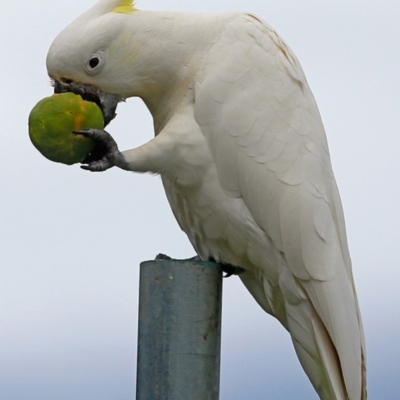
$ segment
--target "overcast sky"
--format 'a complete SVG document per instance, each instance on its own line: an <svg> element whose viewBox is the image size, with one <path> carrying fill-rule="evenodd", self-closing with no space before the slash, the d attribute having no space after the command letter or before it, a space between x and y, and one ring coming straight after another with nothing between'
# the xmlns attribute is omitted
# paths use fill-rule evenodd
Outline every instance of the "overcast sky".
<svg viewBox="0 0 400 400"><path fill-rule="evenodd" d="M141 176L115 169L97 175L48 161L39 154L28 139L27 117L35 103L52 92L46 72L45 59L49 45L60 30L94 3L90 0L1 2L1 28L0 182L0 399L5 400L128 400L134 399L139 263L162 252L180 259L194 255L187 239L180 231L169 209L159 178L146 175ZM190 1L143 1L136 2L141 9L215 11L242 10L254 12L269 22L286 40L300 59L320 108L327 132L334 169L344 205L355 278L366 332L370 399L389 400L399 398L400 388L400 289L399 181L400 119L400 6L398 0L351 0L319 1L304 0ZM298 362L287 333L273 318L263 313L236 277L224 281L221 400L296 399L318 399ZM140 100L132 99L118 108L118 117L108 128L123 149L136 146L152 138L151 118Z"/></svg>

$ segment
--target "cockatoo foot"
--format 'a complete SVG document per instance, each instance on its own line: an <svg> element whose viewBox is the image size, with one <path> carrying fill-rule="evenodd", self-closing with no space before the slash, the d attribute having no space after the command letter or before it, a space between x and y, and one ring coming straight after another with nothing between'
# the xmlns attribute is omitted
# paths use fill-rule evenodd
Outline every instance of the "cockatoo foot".
<svg viewBox="0 0 400 400"><path fill-rule="evenodd" d="M75 134L79 134L92 139L96 144L94 149L81 163L87 165L82 165L81 168L93 172L99 172L104 171L114 166L124 169L128 169L127 163L122 154L121 154L115 141L109 133L104 130L98 129L86 129L72 132Z"/></svg>
<svg viewBox="0 0 400 400"><path fill-rule="evenodd" d="M167 255L160 253L155 257L155 260L171 260L172 258Z"/></svg>
<svg viewBox="0 0 400 400"><path fill-rule="evenodd" d="M209 258L209 261L215 262L221 265L222 269L222 271L226 274L222 277L227 278L228 278L232 276L233 275L239 275L245 272L245 269L241 267L235 266L230 264L226 264L221 262L216 261L213 257Z"/></svg>
<svg viewBox="0 0 400 400"><path fill-rule="evenodd" d="M235 265L225 264L221 264L222 268L222 271L226 274L222 277L227 278L228 278L234 275L239 275L245 272L245 269L241 267L233 266Z"/></svg>

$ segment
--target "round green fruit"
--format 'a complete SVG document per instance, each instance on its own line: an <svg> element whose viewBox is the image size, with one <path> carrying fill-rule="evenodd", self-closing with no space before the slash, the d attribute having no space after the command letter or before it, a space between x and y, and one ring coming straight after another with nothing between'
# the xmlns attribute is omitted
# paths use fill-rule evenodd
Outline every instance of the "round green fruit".
<svg viewBox="0 0 400 400"><path fill-rule="evenodd" d="M95 103L83 100L81 96L70 93L63 93L61 94L55 94L50 97L45 98L38 102L29 115L29 134L32 142L42 155L52 161L71 165L80 162L94 149L95 145L94 141L81 135L72 133L74 131L91 128L100 129L104 128L104 119L102 111Z"/></svg>

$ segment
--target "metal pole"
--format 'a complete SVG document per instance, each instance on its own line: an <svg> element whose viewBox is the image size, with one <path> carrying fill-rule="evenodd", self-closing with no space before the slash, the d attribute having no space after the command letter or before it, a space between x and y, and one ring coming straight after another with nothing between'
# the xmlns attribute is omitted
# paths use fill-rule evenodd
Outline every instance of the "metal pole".
<svg viewBox="0 0 400 400"><path fill-rule="evenodd" d="M221 316L222 278L222 268L217 263L191 260L164 260L141 262L140 273L138 351L136 400L219 400L219 395Z"/></svg>

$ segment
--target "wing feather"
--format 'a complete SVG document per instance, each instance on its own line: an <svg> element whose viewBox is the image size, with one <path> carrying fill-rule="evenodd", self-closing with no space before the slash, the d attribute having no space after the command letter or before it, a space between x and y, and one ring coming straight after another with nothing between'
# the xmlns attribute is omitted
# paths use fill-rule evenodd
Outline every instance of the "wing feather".
<svg viewBox="0 0 400 400"><path fill-rule="evenodd" d="M319 358L330 380L330 390L340 399L344 391L339 382L345 382L346 393L352 399L362 399L364 341L352 275L341 204L332 170L325 133L317 107L299 62L281 38L266 24L252 15L246 15L231 23L211 49L204 78L196 90L195 117L207 140L215 161L221 185L230 196L242 198L258 225L273 242L277 250L283 254L284 264L274 266L281 275L279 286L285 300L288 325L300 359L316 387L324 379L317 376L311 358ZM272 292L265 288L266 297L271 298ZM337 361L330 356L337 354Z"/></svg>

